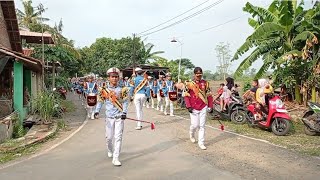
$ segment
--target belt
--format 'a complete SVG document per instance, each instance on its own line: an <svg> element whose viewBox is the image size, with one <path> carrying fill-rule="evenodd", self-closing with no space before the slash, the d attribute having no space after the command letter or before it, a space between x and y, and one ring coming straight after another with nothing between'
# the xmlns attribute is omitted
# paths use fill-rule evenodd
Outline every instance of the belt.
<svg viewBox="0 0 320 180"><path fill-rule="evenodd" d="M118 116L106 117L112 119L117 119L121 118L121 115L116 115Z"/></svg>

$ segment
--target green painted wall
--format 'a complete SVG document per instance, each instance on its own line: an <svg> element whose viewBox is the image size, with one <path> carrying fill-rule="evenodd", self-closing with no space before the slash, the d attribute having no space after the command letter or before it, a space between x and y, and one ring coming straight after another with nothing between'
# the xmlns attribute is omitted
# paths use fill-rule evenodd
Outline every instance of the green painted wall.
<svg viewBox="0 0 320 180"><path fill-rule="evenodd" d="M13 97L14 105L14 109L19 112L20 121L22 121L23 120L25 116L25 112L23 108L23 64L19 62L14 62L14 84L13 91L14 95Z"/></svg>

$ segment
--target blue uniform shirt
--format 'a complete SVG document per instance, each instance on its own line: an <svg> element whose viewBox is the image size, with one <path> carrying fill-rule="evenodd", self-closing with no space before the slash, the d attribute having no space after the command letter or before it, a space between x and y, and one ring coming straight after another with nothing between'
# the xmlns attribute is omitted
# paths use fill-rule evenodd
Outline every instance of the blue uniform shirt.
<svg viewBox="0 0 320 180"><path fill-rule="evenodd" d="M173 82L174 81L168 80L167 79L166 84L169 92L170 92L174 91Z"/></svg>
<svg viewBox="0 0 320 180"><path fill-rule="evenodd" d="M134 87L132 87L130 91L130 95L133 96L134 91L136 88L144 79L141 75L138 75L135 79L134 83ZM148 98L150 95L150 90L147 85L147 83L145 86L141 88L138 92L135 93L138 94L145 94Z"/></svg>
<svg viewBox="0 0 320 180"><path fill-rule="evenodd" d="M93 82L89 83L91 82L86 82L87 88L86 86L87 89L85 91L86 94L93 93L97 93L98 91L96 87L95 88L96 84L96 83Z"/></svg>
<svg viewBox="0 0 320 180"><path fill-rule="evenodd" d="M169 88L167 86L163 87L162 85L162 89L161 87L163 93L165 97L168 97Z"/></svg>
<svg viewBox="0 0 320 180"><path fill-rule="evenodd" d="M121 93L123 88L118 85L119 86L113 87L108 85L107 88L109 90L115 92L118 98L119 102L122 102L123 111L122 112L115 106L114 106L112 102L108 99L105 100L106 110L106 117L111 118L119 118L122 114L127 113L128 109L128 101L129 97L126 98L121 100L121 99L119 100L120 96L121 98ZM102 106L102 105L98 107L97 106L96 112L99 112ZM127 94L129 95L129 91Z"/></svg>

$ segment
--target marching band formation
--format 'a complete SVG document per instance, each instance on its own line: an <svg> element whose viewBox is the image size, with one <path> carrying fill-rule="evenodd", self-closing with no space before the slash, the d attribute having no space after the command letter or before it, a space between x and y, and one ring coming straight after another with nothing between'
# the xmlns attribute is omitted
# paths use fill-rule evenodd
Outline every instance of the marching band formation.
<svg viewBox="0 0 320 180"><path fill-rule="evenodd" d="M140 68L136 68L131 78L126 77L124 78L120 77L121 74L119 68L110 68L107 72L108 79L105 82L101 77L95 80L93 76L85 78L72 78L72 88L78 95L86 109L88 118L95 119L99 118L101 108L105 105L106 108L105 117L107 156L112 159L112 163L116 166L122 166L119 157L121 149L124 120L129 119L137 121L135 130L142 130L143 114L143 107L150 108L163 112L164 115L174 116L174 109L173 102L177 100L178 96L177 91L181 90L188 110L190 114L191 123L190 128L190 142L196 143L195 134L196 130L199 129L198 140L198 146L203 150L207 149L204 145L206 114L212 111L213 101L208 82L202 79L202 70L199 66L194 69L194 81L183 83L174 83L171 78L171 74L159 75L159 79L149 76ZM136 111L136 119L127 118L128 106L132 101Z"/></svg>

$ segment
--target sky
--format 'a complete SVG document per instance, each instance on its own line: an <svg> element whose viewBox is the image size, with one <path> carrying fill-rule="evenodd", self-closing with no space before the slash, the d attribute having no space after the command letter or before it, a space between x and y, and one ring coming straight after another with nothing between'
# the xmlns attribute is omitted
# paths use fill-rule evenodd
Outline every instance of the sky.
<svg viewBox="0 0 320 180"><path fill-rule="evenodd" d="M64 26L63 31L63 35L70 39L74 39L76 47L90 46L97 38L106 37L118 39L124 37L131 36L135 33L139 33L166 21L208 0L33 0L33 5L36 6L41 3L48 9L42 16L51 19L47 23L53 25L62 19ZM190 59L197 66L203 67L204 70L210 70L215 71L219 63L216 57L215 47L221 42L230 43L230 53L232 56L245 40L254 30L246 23L249 15L241 10L245 5L248 0L224 0L219 4L200 14L184 22L166 29L142 38L147 42L155 45L154 51L166 51L160 56L170 59L179 59L181 47L179 43L173 43L170 41L174 38L178 40L182 43L182 57ZM218 1L219 0L210 0L201 6L183 16L164 25L168 25ZM273 1L271 0L249 0L250 4L266 7ZM229 21L239 17L239 19L207 31L199 33L200 31ZM238 60L231 63L231 70L234 71L245 56ZM15 0L16 8L22 9L22 0ZM262 65L260 60L252 66L257 69ZM311 0L305 0L306 4L311 2Z"/></svg>

